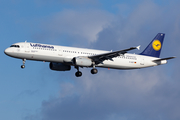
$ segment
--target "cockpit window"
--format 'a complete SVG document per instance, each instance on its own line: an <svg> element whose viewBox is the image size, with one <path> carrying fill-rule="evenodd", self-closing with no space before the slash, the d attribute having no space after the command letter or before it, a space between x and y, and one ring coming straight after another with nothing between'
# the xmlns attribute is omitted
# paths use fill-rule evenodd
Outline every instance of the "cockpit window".
<svg viewBox="0 0 180 120"><path fill-rule="evenodd" d="M20 46L18 45L12 45L9 47L13 47L20 48Z"/></svg>

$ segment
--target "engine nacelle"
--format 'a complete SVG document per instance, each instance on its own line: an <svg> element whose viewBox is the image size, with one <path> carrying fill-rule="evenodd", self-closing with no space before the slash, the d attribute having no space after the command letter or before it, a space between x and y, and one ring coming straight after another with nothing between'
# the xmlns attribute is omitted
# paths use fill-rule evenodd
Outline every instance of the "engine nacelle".
<svg viewBox="0 0 180 120"><path fill-rule="evenodd" d="M62 71L67 71L71 70L71 66L70 65L66 65L61 63L50 62L49 66L51 70Z"/></svg>
<svg viewBox="0 0 180 120"><path fill-rule="evenodd" d="M92 66L92 62L91 59L90 59L86 57L77 57L73 58L73 64L77 66L89 67Z"/></svg>

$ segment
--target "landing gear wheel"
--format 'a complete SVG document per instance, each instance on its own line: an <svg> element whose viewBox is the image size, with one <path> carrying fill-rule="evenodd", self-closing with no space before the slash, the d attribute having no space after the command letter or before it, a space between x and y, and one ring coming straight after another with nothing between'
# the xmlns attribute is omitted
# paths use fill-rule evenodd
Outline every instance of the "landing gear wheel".
<svg viewBox="0 0 180 120"><path fill-rule="evenodd" d="M93 74L97 74L98 70L94 68L91 70L92 75Z"/></svg>
<svg viewBox="0 0 180 120"><path fill-rule="evenodd" d="M75 72L76 77L78 77L82 76L82 72L79 71L79 66L75 66L75 67L77 70L76 74Z"/></svg>
<svg viewBox="0 0 180 120"><path fill-rule="evenodd" d="M82 72L78 71L75 73L76 77L78 77L82 76Z"/></svg>
<svg viewBox="0 0 180 120"><path fill-rule="evenodd" d="M25 65L21 65L22 70L24 67L25 69Z"/></svg>

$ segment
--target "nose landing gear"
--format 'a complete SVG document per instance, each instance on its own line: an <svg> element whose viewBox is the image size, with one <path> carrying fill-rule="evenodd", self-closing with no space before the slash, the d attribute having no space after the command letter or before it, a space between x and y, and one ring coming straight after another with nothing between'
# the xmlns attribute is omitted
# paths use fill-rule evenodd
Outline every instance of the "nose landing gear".
<svg viewBox="0 0 180 120"><path fill-rule="evenodd" d="M21 68L24 69L25 67L25 63L26 59L22 59L23 61L23 65L21 65Z"/></svg>

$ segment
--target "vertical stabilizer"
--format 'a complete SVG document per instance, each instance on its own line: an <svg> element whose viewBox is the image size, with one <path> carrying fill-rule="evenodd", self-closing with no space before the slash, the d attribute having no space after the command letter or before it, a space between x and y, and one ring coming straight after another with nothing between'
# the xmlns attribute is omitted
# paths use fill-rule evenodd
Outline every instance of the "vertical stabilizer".
<svg viewBox="0 0 180 120"><path fill-rule="evenodd" d="M159 57L160 55L160 53L162 48L163 42L165 35L164 33L158 33L156 36L146 48L142 53L139 54L142 55L143 55L155 57Z"/></svg>

